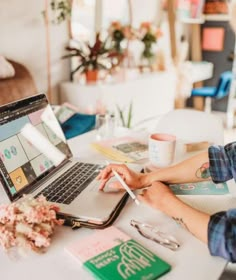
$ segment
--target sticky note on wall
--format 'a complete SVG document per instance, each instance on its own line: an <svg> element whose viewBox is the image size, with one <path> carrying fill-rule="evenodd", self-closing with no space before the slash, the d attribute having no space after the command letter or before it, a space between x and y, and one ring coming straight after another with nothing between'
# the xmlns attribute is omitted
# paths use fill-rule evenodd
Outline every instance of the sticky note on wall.
<svg viewBox="0 0 236 280"><path fill-rule="evenodd" d="M220 27L204 27L202 33L202 50L209 51L222 51L224 47L224 38L225 32L224 28Z"/></svg>

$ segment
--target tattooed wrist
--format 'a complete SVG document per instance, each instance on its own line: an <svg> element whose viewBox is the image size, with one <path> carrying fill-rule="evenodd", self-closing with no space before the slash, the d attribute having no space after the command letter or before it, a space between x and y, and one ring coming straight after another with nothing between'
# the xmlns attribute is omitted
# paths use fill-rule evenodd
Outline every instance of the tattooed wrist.
<svg viewBox="0 0 236 280"><path fill-rule="evenodd" d="M210 174L209 165L210 167L209 162L205 162L207 163L202 164L200 168L198 169L197 169L196 173L196 177L199 178L206 179L211 177Z"/></svg>

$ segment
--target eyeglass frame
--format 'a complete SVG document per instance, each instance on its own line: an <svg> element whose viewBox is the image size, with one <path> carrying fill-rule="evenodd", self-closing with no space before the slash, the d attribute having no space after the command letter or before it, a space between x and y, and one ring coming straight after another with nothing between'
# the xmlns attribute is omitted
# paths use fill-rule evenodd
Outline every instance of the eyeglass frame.
<svg viewBox="0 0 236 280"><path fill-rule="evenodd" d="M174 236L168 234L161 231L155 226L145 223L134 220L131 220L129 224L135 228L136 228L140 235L161 245L171 250L176 251L178 248L179 250L180 245L179 243ZM143 229L145 229L150 231L150 234L145 233ZM156 235L154 238L151 234L151 233Z"/></svg>

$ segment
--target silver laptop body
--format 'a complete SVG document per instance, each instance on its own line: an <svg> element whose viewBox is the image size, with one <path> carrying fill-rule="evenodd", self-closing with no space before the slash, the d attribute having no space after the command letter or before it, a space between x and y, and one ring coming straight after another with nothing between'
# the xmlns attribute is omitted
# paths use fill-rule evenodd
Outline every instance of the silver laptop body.
<svg viewBox="0 0 236 280"><path fill-rule="evenodd" d="M64 197L72 183L68 174L74 169L72 176L73 183L76 184L84 175L84 171L80 172L76 168L81 165L83 170L85 163L80 163L73 157L61 128L50 105L49 105L45 94L40 94L17 101L0 107L0 163L1 181L4 189L11 201L17 200L24 194L30 194L36 196L42 193L51 201L59 205L61 214L75 217L81 220L101 223L107 220L117 205L126 193L122 192L104 192L98 190L98 182L95 178L104 166L100 165L90 164L86 167L92 168L92 171L86 171L88 178L83 184L82 191L76 191L77 195L73 198L74 186L70 192L69 198L65 203ZM59 182L55 184L56 180L64 181L63 189L53 198L52 194L48 194L46 191L50 184L51 193L59 186ZM92 173L92 179L88 176Z"/></svg>

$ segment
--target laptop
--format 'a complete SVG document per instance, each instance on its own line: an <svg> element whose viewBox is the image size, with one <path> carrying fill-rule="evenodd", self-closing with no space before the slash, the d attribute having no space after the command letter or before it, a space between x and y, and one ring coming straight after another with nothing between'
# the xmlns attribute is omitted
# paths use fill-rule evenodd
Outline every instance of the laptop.
<svg viewBox="0 0 236 280"><path fill-rule="evenodd" d="M82 221L92 221L100 223L106 221L125 195L125 192L103 192L98 190L99 182L95 179L104 165L100 165L93 163L80 162L73 157L62 130L50 105L45 94L39 94L11 103L4 105L0 107L0 176L4 191L12 202L20 198L24 194L31 194L36 197L42 194L50 201L58 205L60 209L60 214L76 217Z"/></svg>

